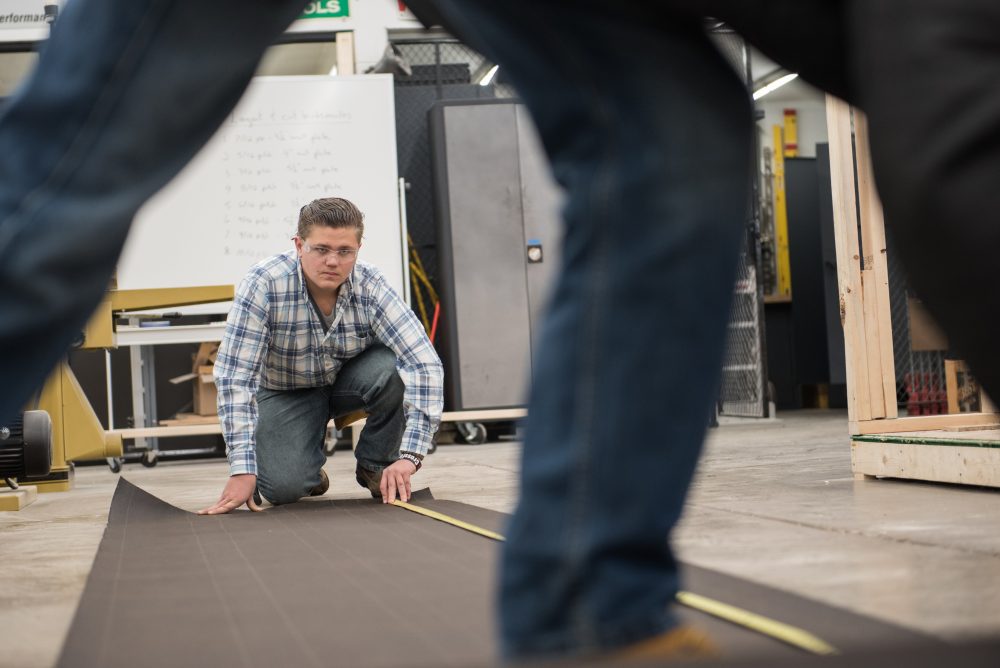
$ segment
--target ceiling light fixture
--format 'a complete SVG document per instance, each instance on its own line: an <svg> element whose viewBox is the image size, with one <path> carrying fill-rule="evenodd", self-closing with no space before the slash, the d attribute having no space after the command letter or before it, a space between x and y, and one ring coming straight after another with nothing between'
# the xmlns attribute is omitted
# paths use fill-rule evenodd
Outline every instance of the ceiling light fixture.
<svg viewBox="0 0 1000 668"><path fill-rule="evenodd" d="M752 99L757 100L780 88L799 77L797 73L790 73L775 80L754 91Z"/></svg>
<svg viewBox="0 0 1000 668"><path fill-rule="evenodd" d="M493 80L498 70L499 65L495 65L491 67L479 82L479 85L484 86L488 86Z"/></svg>

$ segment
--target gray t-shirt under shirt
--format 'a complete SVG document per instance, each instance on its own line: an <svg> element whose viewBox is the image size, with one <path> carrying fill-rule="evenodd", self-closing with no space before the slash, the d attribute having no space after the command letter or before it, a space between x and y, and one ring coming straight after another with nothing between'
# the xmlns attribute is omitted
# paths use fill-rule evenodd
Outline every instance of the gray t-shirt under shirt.
<svg viewBox="0 0 1000 668"><path fill-rule="evenodd" d="M329 315L324 314L321 309L313 298L311 294L309 296L310 301L322 324L324 332L328 332L334 321L336 312L336 303L333 309Z"/></svg>

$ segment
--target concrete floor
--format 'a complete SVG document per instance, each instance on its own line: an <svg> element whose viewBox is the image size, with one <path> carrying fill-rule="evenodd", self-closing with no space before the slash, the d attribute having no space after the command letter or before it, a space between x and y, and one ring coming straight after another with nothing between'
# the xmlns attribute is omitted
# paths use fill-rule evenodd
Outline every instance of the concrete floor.
<svg viewBox="0 0 1000 668"><path fill-rule="evenodd" d="M856 481L851 477L845 413L837 412L784 413L775 421L732 421L713 431L675 543L682 559L943 638L956 639L1000 633L1000 491L887 480ZM40 495L38 501L20 512L0 513L0 665L41 667L54 665L102 535L117 476L102 466L79 467L72 492ZM420 486L430 486L437 498L450 499L509 512L515 500L520 447L512 442L477 446L441 446L418 477ZM210 504L220 493L228 469L220 461L162 462L151 470L129 463L123 473L132 482L175 505L192 511ZM364 496L353 480L353 457L340 451L328 461L332 498Z"/></svg>

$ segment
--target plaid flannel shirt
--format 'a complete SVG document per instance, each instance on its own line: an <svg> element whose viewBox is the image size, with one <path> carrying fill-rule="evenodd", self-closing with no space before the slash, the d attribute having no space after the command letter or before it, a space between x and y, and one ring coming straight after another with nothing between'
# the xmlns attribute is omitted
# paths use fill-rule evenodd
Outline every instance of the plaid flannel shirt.
<svg viewBox="0 0 1000 668"><path fill-rule="evenodd" d="M338 295L333 325L325 332L309 297L297 254L292 251L264 260L252 268L237 290L214 368L220 418L232 475L257 472L255 453L255 433L258 417L255 397L258 389L291 390L331 385L344 363L379 341L396 353L398 372L405 385L404 404L407 420L400 450L424 456L439 425L443 402L443 367L419 320L375 267L359 261Z"/></svg>

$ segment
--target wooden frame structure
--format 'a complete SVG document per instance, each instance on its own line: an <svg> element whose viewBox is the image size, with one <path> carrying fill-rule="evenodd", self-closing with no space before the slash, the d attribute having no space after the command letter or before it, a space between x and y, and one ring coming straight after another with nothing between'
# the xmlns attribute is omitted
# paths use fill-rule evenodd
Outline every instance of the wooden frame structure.
<svg viewBox="0 0 1000 668"><path fill-rule="evenodd" d="M852 470L857 478L894 477L1000 487L1000 430L1000 415L991 412L903 417L898 416L889 298L888 271L883 214L873 180L866 118L839 99L827 96L827 114L841 323L844 329L848 412L852 454Z"/></svg>

